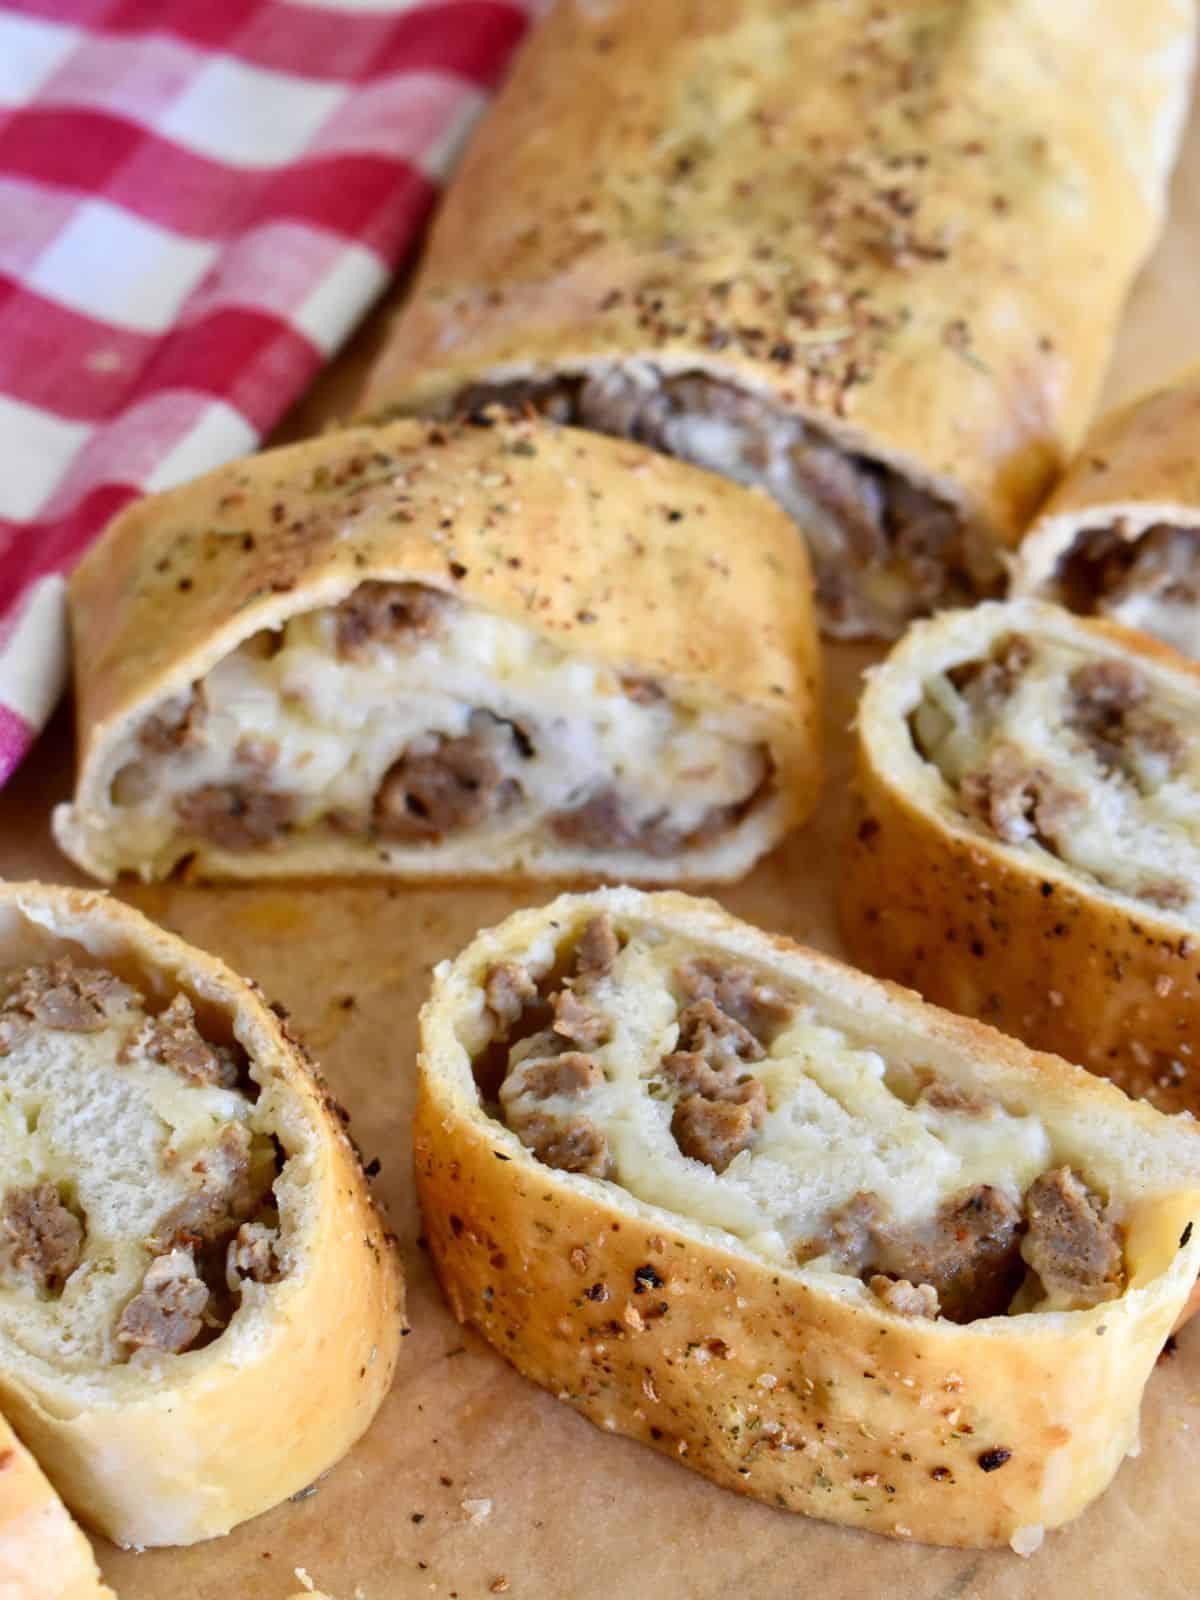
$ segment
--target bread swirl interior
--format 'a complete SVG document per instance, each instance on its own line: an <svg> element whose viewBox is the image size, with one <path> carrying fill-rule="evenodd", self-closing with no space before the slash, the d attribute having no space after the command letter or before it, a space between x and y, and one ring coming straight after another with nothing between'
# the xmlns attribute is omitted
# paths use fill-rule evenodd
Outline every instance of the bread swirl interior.
<svg viewBox="0 0 1200 1600"><path fill-rule="evenodd" d="M1121 1294L1126 1278L1122 1225L1129 1187L1111 1153L1090 1151L1078 1127L1039 1114L1021 1093L1004 1092L972 1061L912 1029L873 1032L845 999L706 949L678 934L600 914L566 937L545 936L519 959L496 963L485 973L479 1011L459 1026L484 1103L543 1163L619 1186L638 1200L736 1238L753 1253L820 1278L858 1278L895 1313L965 1322L987 1316L1088 1307Z"/></svg>
<svg viewBox="0 0 1200 1600"><path fill-rule="evenodd" d="M1196 703L1170 690L1158 676L1135 661L1032 631L1003 634L926 678L909 724L916 748L940 777L952 808L988 833L1032 855L1051 855L1102 887L1193 918L1200 915L1200 723Z"/></svg>
<svg viewBox="0 0 1200 1600"><path fill-rule="evenodd" d="M446 854L456 867L522 861L539 852L585 862L590 855L612 857L634 871L659 858L708 858L765 833L774 798L771 757L748 712L697 707L661 683L580 658L514 622L472 609L441 590L415 583L364 583L341 603L308 611L245 641L181 696L158 706L113 758L106 846L115 864L159 876L200 846L226 853L272 852L308 836L365 842L382 862Z"/></svg>
<svg viewBox="0 0 1200 1600"><path fill-rule="evenodd" d="M1200 526L1182 526L1158 521L1141 528L1130 527L1130 519L1122 516L1109 523L1081 529L1059 561L1047 595L1085 615L1101 615L1147 633L1193 657L1200 657Z"/></svg>
<svg viewBox="0 0 1200 1600"><path fill-rule="evenodd" d="M161 1368L218 1339L244 1305L256 1305L295 1268L295 1207L284 1202L284 1141L293 1146L297 1135L272 1092L260 1091L251 1062L221 1008L142 968L118 948L96 953L72 941L39 937L27 923L23 940L11 924L0 932L0 1345L18 1362L27 1360L78 1382L120 1385L129 1369Z"/></svg>

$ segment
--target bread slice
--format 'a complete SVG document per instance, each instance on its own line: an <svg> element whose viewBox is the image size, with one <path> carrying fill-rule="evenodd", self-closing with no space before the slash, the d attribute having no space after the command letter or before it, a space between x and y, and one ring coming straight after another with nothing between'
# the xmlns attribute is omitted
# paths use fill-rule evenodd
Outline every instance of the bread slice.
<svg viewBox="0 0 1200 1600"><path fill-rule="evenodd" d="M88 1542L33 1459L4 1419L0 1416L0 1594L7 1600L117 1600L112 1591L103 1582Z"/></svg>
<svg viewBox="0 0 1200 1600"><path fill-rule="evenodd" d="M436 219L414 284L367 381L367 413L451 411L501 397L598 431L627 436L772 492L810 543L823 626L834 635L897 634L909 618L1000 590L1005 546L1013 546L1089 422L1125 295L1163 223L1168 177L1189 104L1197 16L1189 0L1058 1L908 1L884 27L875 0L678 0L558 4L535 33L470 146Z"/></svg>
<svg viewBox="0 0 1200 1600"><path fill-rule="evenodd" d="M1100 615L1150 634L1193 657L1200 656L1200 460L1195 445L1200 416L1200 367L1192 366L1171 381L1097 421L1023 540L1013 562L1012 594L1053 600L1085 615Z"/></svg>
<svg viewBox="0 0 1200 1600"><path fill-rule="evenodd" d="M107 879L126 869L157 878L187 857L205 877L375 873L419 877L613 876L661 880L735 878L813 806L819 781L818 664L807 559L784 516L765 498L632 445L503 415L497 408L474 425L402 424L331 435L235 464L124 512L80 566L71 583L81 761L76 800L54 814L59 845L86 870Z"/></svg>
<svg viewBox="0 0 1200 1600"><path fill-rule="evenodd" d="M372 1202L341 1112L287 1026L246 980L102 894L26 884L0 884L0 1407L70 1507L92 1527L127 1545L184 1544L217 1535L304 1487L335 1463L369 1424L389 1385L403 1323L402 1275L392 1241Z"/></svg>
<svg viewBox="0 0 1200 1600"><path fill-rule="evenodd" d="M1167 1110L1200 1110L1200 1066L1192 1057L1200 966L1200 668L1146 636L1026 600L938 617L913 629L870 679L857 713L857 798L839 884L840 919L850 952L868 970L911 984L937 1003L987 1020L1036 1046L1063 1054Z"/></svg>
<svg viewBox="0 0 1200 1600"><path fill-rule="evenodd" d="M1083 1071L734 919L712 902L617 888L518 913L439 968L422 1019L415 1172L432 1256L451 1307L522 1371L602 1427L640 1440L722 1484L775 1505L886 1534L945 1545L1034 1547L1043 1530L1071 1519L1104 1489L1137 1439L1139 1397L1200 1264L1200 1133L1190 1121L1166 1118Z"/></svg>

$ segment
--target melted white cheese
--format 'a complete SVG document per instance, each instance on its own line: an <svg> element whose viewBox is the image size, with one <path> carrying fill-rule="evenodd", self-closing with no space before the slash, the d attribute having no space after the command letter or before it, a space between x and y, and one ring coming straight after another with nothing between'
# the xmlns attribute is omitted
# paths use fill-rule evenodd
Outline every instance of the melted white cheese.
<svg viewBox="0 0 1200 1600"><path fill-rule="evenodd" d="M634 823L665 815L670 826L685 831L700 824L709 808L743 800L761 777L761 758L738 712L701 711L662 697L645 705L630 698L612 669L573 656L515 623L456 605L432 638L370 643L351 660L336 655L336 618L326 609L288 620L277 653L267 656L249 642L220 662L202 682L207 709L202 742L139 760L120 774L114 787L113 837L119 859L135 862L153 851L161 870L196 843L181 833L172 802L200 787L254 781L253 767L236 753L246 736L279 748L265 786L297 797L296 826L311 825L332 811L368 818L373 796L389 768L412 741L428 734L464 735L477 708L520 723L535 751L506 769L521 785L526 801L471 829L505 849L543 835L546 815L579 804L594 791L615 783Z"/></svg>
<svg viewBox="0 0 1200 1600"><path fill-rule="evenodd" d="M1017 1204L1033 1179L1053 1164L1049 1137L1039 1118L1011 1113L994 1103L982 1112L940 1110L917 1099L920 1062L887 1063L878 1052L821 1019L815 1006L798 1003L792 1018L771 1044L765 1059L746 1066L767 1088L768 1112L756 1140L721 1173L682 1153L670 1128L676 1098L658 1075L661 1059L677 1047L679 1007L671 976L695 950L667 937L653 945L639 939L626 944L609 975L589 990L587 1000L613 1022L609 1041L587 1052L604 1071L605 1082L578 1096L556 1095L527 1106L567 1122L582 1115L606 1136L615 1165L614 1181L639 1199L733 1234L766 1257L795 1265L795 1250L820 1234L832 1213L863 1192L876 1196L889 1220L900 1223L925 1221L944 1199L980 1184L991 1184ZM806 1263L806 1270L837 1271L827 1257Z"/></svg>

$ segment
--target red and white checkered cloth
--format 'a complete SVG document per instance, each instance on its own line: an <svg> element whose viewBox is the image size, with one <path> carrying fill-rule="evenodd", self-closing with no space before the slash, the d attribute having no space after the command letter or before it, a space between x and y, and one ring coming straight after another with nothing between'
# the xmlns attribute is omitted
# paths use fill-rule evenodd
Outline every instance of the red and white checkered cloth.
<svg viewBox="0 0 1200 1600"><path fill-rule="evenodd" d="M0 784L11 774L58 699L67 670L62 576L121 505L139 493L167 488L253 447L338 346L413 241L462 139L542 0L0 0Z"/></svg>

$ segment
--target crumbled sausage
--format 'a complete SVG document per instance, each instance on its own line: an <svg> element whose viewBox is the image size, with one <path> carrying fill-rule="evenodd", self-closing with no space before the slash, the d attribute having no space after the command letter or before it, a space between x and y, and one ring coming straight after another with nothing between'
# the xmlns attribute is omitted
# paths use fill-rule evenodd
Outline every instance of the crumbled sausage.
<svg viewBox="0 0 1200 1600"><path fill-rule="evenodd" d="M515 1065L502 1087L501 1098L507 1103L519 1096L528 1095L540 1100L555 1095L580 1095L603 1081L603 1072L589 1055L576 1051L565 1051L558 1055L547 1058L531 1056Z"/></svg>
<svg viewBox="0 0 1200 1600"><path fill-rule="evenodd" d="M1029 759L1016 744L1002 742L993 747L982 766L966 773L961 780L959 792L963 810L984 822L998 838L1008 843L1018 843L1032 839L1053 851L1059 838L1080 816L1086 798L1062 786Z"/></svg>
<svg viewBox="0 0 1200 1600"><path fill-rule="evenodd" d="M977 712L988 717L994 716L1013 693L1021 676L1031 664L1034 656L1033 646L1025 635L1008 633L995 641L987 658L970 660L950 669L946 675L955 688L966 697Z"/></svg>
<svg viewBox="0 0 1200 1600"><path fill-rule="evenodd" d="M937 1290L929 1283L914 1284L904 1279L893 1279L880 1275L874 1275L869 1279L868 1287L889 1310L898 1315L934 1319L939 1315L939 1300Z"/></svg>
<svg viewBox="0 0 1200 1600"><path fill-rule="evenodd" d="M206 785L178 796L175 801L175 810L182 827L191 833L231 852L247 851L273 843L296 819L296 803L294 795L264 789L249 781L226 785Z"/></svg>
<svg viewBox="0 0 1200 1600"><path fill-rule="evenodd" d="M184 1244L211 1243L229 1236L241 1221L248 1219L262 1204L274 1180L273 1163L255 1159L250 1135L241 1124L226 1124L216 1143L197 1158L193 1167L198 1179L197 1187L164 1213L156 1225L153 1242L160 1251Z"/></svg>
<svg viewBox="0 0 1200 1600"><path fill-rule="evenodd" d="M517 962L506 961L493 965L486 974L484 989L486 1006L504 1029L512 1028L520 1019L526 1006L537 997L537 986L526 968Z"/></svg>
<svg viewBox="0 0 1200 1600"><path fill-rule="evenodd" d="M23 1012L42 1025L58 1031L95 1032L103 1028L105 1021L117 1016L140 998L133 988L105 969L77 966L67 955L46 966L32 966L20 973L5 1003L7 1009Z"/></svg>
<svg viewBox="0 0 1200 1600"><path fill-rule="evenodd" d="M542 1163L559 1170L602 1178L610 1177L614 1168L606 1137L586 1118L579 1116L564 1120L537 1111L519 1120L519 1125L514 1128L522 1142Z"/></svg>
<svg viewBox="0 0 1200 1600"><path fill-rule="evenodd" d="M683 1155L703 1162L719 1173L724 1172L736 1155L750 1146L761 1123L762 1105L752 1093L741 1103L729 1098L714 1099L695 1094L678 1101L672 1116L671 1131ZM762 1092L762 1085L752 1079L746 1088Z"/></svg>
<svg viewBox="0 0 1200 1600"><path fill-rule="evenodd" d="M79 1264L82 1256L83 1228L73 1213L63 1203L55 1184L45 1182L24 1188L12 1187L5 1192L3 1214L0 1220L0 1265L7 1261L18 1269L29 1268L42 1290L58 1293Z"/></svg>
<svg viewBox="0 0 1200 1600"><path fill-rule="evenodd" d="M631 818L618 791L611 786L596 790L572 808L551 814L548 820L554 835L563 843L584 850L635 852L657 858L669 857L686 850L706 849L733 830L770 790L773 768L768 754L760 749L754 780L742 800L708 807L695 825L686 831L673 824L665 811L639 821Z"/></svg>
<svg viewBox="0 0 1200 1600"><path fill-rule="evenodd" d="M256 780L266 777L279 759L280 747L277 739L245 732L238 739L234 747L233 755L236 763L249 770Z"/></svg>
<svg viewBox="0 0 1200 1600"><path fill-rule="evenodd" d="M757 1037L733 1016L724 1011L710 997L692 1001L680 1014L678 1043L682 1051L700 1054L712 1067L719 1068L728 1065L733 1061L757 1061L766 1054Z"/></svg>
<svg viewBox="0 0 1200 1600"><path fill-rule="evenodd" d="M581 1000L570 990L565 989L553 996L552 1005L554 1014L553 1031L587 1050L603 1045L610 1036L611 1026L608 1018L598 1010Z"/></svg>
<svg viewBox="0 0 1200 1600"><path fill-rule="evenodd" d="M209 1290L196 1274L194 1260L187 1250L173 1250L153 1260L146 1273L140 1290L126 1305L118 1323L117 1338L120 1343L139 1349L146 1348L167 1353L181 1353L192 1344L204 1325L204 1314L209 1298Z"/></svg>
<svg viewBox="0 0 1200 1600"><path fill-rule="evenodd" d="M686 1001L711 1000L722 1011L750 1030L759 1039L767 1038L791 1018L792 1004L745 966L710 958L694 958L681 964L676 977Z"/></svg>
<svg viewBox="0 0 1200 1600"><path fill-rule="evenodd" d="M473 731L455 739L439 733L415 740L385 773L375 797L373 819L376 830L385 839L435 841L452 832L480 824L515 803L521 797L520 785L506 777L498 760L494 740Z"/></svg>
<svg viewBox="0 0 1200 1600"><path fill-rule="evenodd" d="M1067 724L1086 741L1105 771L1121 771L1132 775L1137 760L1157 757L1168 773L1176 769L1186 754L1186 741L1176 723L1152 710L1150 688L1143 672L1132 663L1115 658L1087 662L1074 669L1068 680L1070 700Z"/></svg>
<svg viewBox="0 0 1200 1600"><path fill-rule="evenodd" d="M1120 1295L1123 1283L1123 1249L1118 1227L1104 1216L1102 1203L1068 1166L1042 1174L1025 1193L1025 1210L1028 1226L1022 1254L1050 1294L1068 1298L1075 1307L1093 1306Z"/></svg>
<svg viewBox="0 0 1200 1600"><path fill-rule="evenodd" d="M576 971L581 978L588 979L604 977L610 972L619 952L619 943L609 915L606 911L591 917L584 926L578 938L575 949Z"/></svg>
<svg viewBox="0 0 1200 1600"><path fill-rule="evenodd" d="M957 1323L1004 1313L1024 1276L1020 1255L1021 1213L1001 1191L989 1185L981 1185L944 1202L927 1223L877 1226L872 1232L871 1266L878 1272L916 1284L930 1284L937 1290L942 1315Z"/></svg>
<svg viewBox="0 0 1200 1600"><path fill-rule="evenodd" d="M1115 528L1082 529L1056 574L1066 605L1083 613L1106 612L1119 616L1125 602L1145 595L1166 604L1193 608L1200 599L1200 530L1156 523L1135 540L1124 538Z"/></svg>
<svg viewBox="0 0 1200 1600"><path fill-rule="evenodd" d="M145 721L139 731L138 740L143 750L152 754L170 754L181 749L193 747L203 742L206 707L203 685L195 685L181 708L177 701L167 703Z"/></svg>
<svg viewBox="0 0 1200 1600"><path fill-rule="evenodd" d="M230 1289L238 1290L246 1278L260 1284L274 1283L279 1280L283 1272L279 1231L263 1223L249 1222L241 1225L235 1237L228 1245L226 1255L226 1279Z"/></svg>
<svg viewBox="0 0 1200 1600"><path fill-rule="evenodd" d="M227 1046L214 1046L204 1039L196 1025L194 1008L186 996L179 994L159 1016L148 1022L145 1037L146 1052L154 1060L171 1067L190 1083L231 1088L238 1083L239 1071L235 1053Z"/></svg>
<svg viewBox="0 0 1200 1600"><path fill-rule="evenodd" d="M335 609L336 645L338 657L352 659L361 655L366 644L380 641L392 644L402 640L425 640L439 633L455 600L430 586L412 582L368 582L362 584Z"/></svg>

